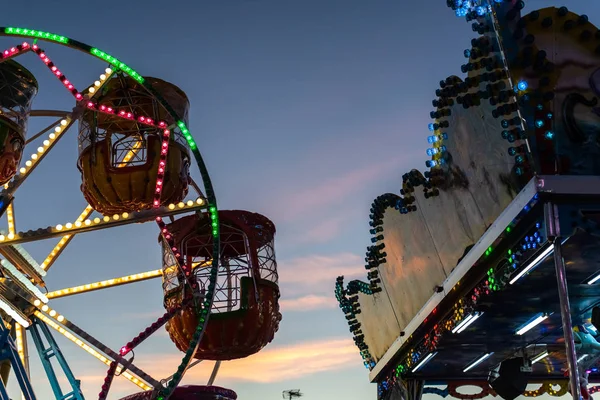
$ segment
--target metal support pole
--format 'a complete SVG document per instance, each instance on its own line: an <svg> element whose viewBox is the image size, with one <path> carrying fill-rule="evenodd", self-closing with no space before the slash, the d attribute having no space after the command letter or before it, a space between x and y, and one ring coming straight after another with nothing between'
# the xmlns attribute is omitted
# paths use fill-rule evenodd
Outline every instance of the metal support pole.
<svg viewBox="0 0 600 400"><path fill-rule="evenodd" d="M573 331L567 282L566 270L562 253L560 235L560 227L558 217L558 207L550 202L544 205L545 222L549 240L553 241L554 253L554 259L560 304L561 317L566 349L566 354L569 370L571 394L574 400L581 400L581 391Z"/></svg>

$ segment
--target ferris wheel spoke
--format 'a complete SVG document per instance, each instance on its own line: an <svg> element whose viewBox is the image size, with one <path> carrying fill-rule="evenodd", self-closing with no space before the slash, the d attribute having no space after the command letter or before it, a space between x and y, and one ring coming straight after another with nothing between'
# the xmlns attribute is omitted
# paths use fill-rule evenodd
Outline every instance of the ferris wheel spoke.
<svg viewBox="0 0 600 400"><path fill-rule="evenodd" d="M69 113L56 112L61 114L59 115L60 119L56 121L55 121L49 125L45 128L34 135L26 139L25 144L26 145L34 141L55 127L65 116L69 114ZM53 111L47 110L41 110L47 112L48 114L53 113ZM50 115L53 116L57 116L57 115Z"/></svg>
<svg viewBox="0 0 600 400"><path fill-rule="evenodd" d="M130 284L161 277L165 274L163 269L154 270L105 280L62 289L50 292L46 294L48 299L53 299L75 295L108 288ZM198 263L200 262L192 264L192 269L210 266L210 262ZM173 272L167 269L166 274L172 273ZM174 266L170 269L175 270L178 266Z"/></svg>
<svg viewBox="0 0 600 400"><path fill-rule="evenodd" d="M47 271L60 255L71 241L74 236L73 234L63 235L61 239L41 264L42 268ZM126 166L138 153L142 146L142 141L136 141L132 147L117 166L119 168ZM85 221L94 211L92 207L88 205L77 218L76 222L84 223ZM106 72L111 71L109 68Z"/></svg>
<svg viewBox="0 0 600 400"><path fill-rule="evenodd" d="M40 265L43 270L46 271L50 268L73 238L75 236L72 234L68 234L63 236ZM87 218L92 214L94 210L89 204L82 212L78 217L75 222L84 223Z"/></svg>
<svg viewBox="0 0 600 400"><path fill-rule="evenodd" d="M31 51L31 46L28 42L23 42L22 44L9 48L5 50L0 53L0 63Z"/></svg>
<svg viewBox="0 0 600 400"><path fill-rule="evenodd" d="M35 316L76 344L84 350L108 366L114 361L120 362L123 358L119 354L68 320L63 316L56 313L56 311L46 306L42 307L43 312L38 310L34 312ZM160 382L156 380L146 373L137 367L133 363L129 363L125 372L121 366L117 367L117 374L127 379L145 391L161 386Z"/></svg>
<svg viewBox="0 0 600 400"><path fill-rule="evenodd" d="M132 213L115 214L111 217L105 216L102 218L87 219L82 222L75 221L75 223L69 222L63 225L59 224L54 227L40 228L36 230L30 230L26 232L18 232L12 237L0 235L0 248L5 246L31 242L62 236L66 234L71 235L136 223L140 223L147 222L160 217L198 211L203 210L207 208L204 199L199 198L195 201L190 200L185 203L171 204L166 207L162 207L139 211Z"/></svg>
<svg viewBox="0 0 600 400"><path fill-rule="evenodd" d="M14 193L18 188L45 157L63 135L75 122L70 113L56 125L53 132L49 134L48 139L43 141L42 145L38 147L36 152L31 155L30 160L25 161L25 166L21 167L18 174L6 185L4 190L0 194L0 199L6 199L10 201Z"/></svg>
<svg viewBox="0 0 600 400"><path fill-rule="evenodd" d="M77 100L82 100L83 96L66 77L50 59L47 55L45 51L41 49L38 45L34 43L31 47L32 49L53 74Z"/></svg>

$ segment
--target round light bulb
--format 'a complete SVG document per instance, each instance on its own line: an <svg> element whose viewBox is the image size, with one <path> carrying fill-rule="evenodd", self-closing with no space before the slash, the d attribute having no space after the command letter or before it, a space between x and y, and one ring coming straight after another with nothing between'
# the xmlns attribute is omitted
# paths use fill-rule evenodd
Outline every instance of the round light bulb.
<svg viewBox="0 0 600 400"><path fill-rule="evenodd" d="M62 231L63 227L61 224L57 224L59 225L56 225L55 229L60 231L61 229Z"/></svg>

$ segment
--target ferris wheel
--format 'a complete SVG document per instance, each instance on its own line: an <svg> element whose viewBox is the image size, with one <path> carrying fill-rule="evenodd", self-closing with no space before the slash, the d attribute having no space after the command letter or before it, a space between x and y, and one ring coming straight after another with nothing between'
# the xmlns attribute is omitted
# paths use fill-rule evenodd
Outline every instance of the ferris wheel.
<svg viewBox="0 0 600 400"><path fill-rule="evenodd" d="M13 43L0 53L0 186L0 216L6 215L8 226L0 235L0 344L4 358L0 360L0 400L9 399L5 386L10 372L14 373L25 399L36 399L29 373L26 333L30 334L56 399L84 399L80 385L52 334L58 332L109 367L97 398L106 399L115 376L129 380L141 390L125 399L236 399L234 391L213 386L221 361L245 357L258 352L272 340L280 322L278 277L274 247L275 226L266 216L242 210L219 211L211 181L197 145L188 128L189 103L184 91L161 79L143 76L128 65L104 51L64 36L33 29L2 27L0 34ZM45 278L75 235L141 222L155 222L162 254L161 268L66 288L46 288ZM51 300L147 280L162 278L165 314L117 350L112 349L54 308ZM74 220L24 231L16 229L15 206L18 202L17 190L43 161L57 143L75 126L78 133L78 157L75 163L81 174L82 205L88 203ZM134 349L163 326L183 356L177 369L168 377L154 378L134 364ZM20 63L20 57L37 58L48 70L47 79L57 79L64 87L64 95L73 97L73 109L65 110L36 110L34 99L38 91L38 78ZM85 88L76 88L47 47L63 46L100 60L97 79ZM214 369L206 385L178 386L186 371L201 360L216 360ZM58 238L58 243L40 263L25 250L26 244ZM37 117L57 117L56 122L38 132L28 132L28 122ZM69 382L70 391L63 392L51 360L55 358ZM195 181L190 173L191 161L196 161L201 176Z"/></svg>

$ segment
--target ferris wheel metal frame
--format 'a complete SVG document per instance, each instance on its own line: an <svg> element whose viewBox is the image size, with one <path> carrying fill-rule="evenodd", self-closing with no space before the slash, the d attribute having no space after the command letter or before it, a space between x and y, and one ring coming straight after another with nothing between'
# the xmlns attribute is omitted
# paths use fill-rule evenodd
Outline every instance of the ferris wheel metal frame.
<svg viewBox="0 0 600 400"><path fill-rule="evenodd" d="M0 271L11 280L0 282L0 308L13 319L12 327L0 319L0 360L9 360L15 373L25 400L36 399L28 374L28 353L25 329L30 330L56 399L83 399L79 384L50 332L50 328L60 333L109 367L99 399L105 399L114 376L123 376L145 391L152 390L152 399L168 399L181 381L186 371L201 360L192 361L207 325L215 294L220 251L220 231L216 198L206 166L195 142L182 118L142 75L118 59L99 49L64 36L43 31L12 27L0 27L0 36L22 38L26 41L0 52L0 63L31 52L38 57L76 100L76 105L72 111L41 110L31 111L30 116L58 117L59 121L26 139L26 145L50 131L47 138L6 185L0 193L0 216L7 215L8 232L0 232L0 254L6 259L0 260ZM191 266L211 268L206 295L200 299L190 290L182 307L194 301L199 313L199 324L176 372L162 381L156 380L133 364L133 356L129 359L124 358L138 345L164 325L179 309L168 312L117 351L111 349L46 304L52 299L163 277L168 271L159 269L53 291L44 294L38 288L47 272L74 237L78 233L155 220L160 229L161 238L176 262L174 266L184 277L191 272L173 243L163 219L187 212L206 213L212 221L212 258L203 265ZM15 192L55 145L74 124L85 109L111 114L162 130L162 145L156 190L152 209L92 218L93 208L88 205L74 221L33 231L17 232L13 203ZM192 181L200 196L196 201L190 200L166 206L160 206L161 183L161 169L168 155L168 142L174 139L173 131L184 138L196 161L204 184L204 195ZM171 124L121 110L114 110L95 101L98 90L116 73L128 76L144 87L164 108L173 120ZM98 79L83 91L79 92L38 43L40 41L61 45L87 54L107 63L109 67L99 75ZM58 237L59 242L39 265L23 248L20 244ZM27 314L1 295L6 290L17 292L24 298L34 299ZM49 359L56 357L71 386L72 392L63 394ZM135 157L140 148L134 143L123 159L125 163ZM215 380L220 364L217 360L208 382L211 386ZM5 386L0 379L0 400L9 399ZM43 345L42 335L49 344Z"/></svg>

